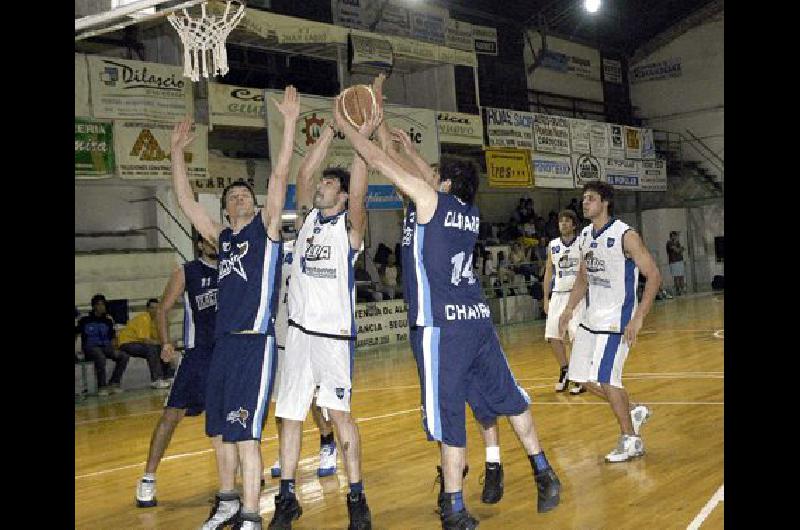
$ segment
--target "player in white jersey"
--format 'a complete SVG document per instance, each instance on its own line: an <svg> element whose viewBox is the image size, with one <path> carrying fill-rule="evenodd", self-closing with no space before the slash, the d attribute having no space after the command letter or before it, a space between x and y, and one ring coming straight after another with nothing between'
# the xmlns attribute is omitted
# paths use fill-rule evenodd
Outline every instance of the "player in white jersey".
<svg viewBox="0 0 800 530"><path fill-rule="evenodd" d="M360 436L350 410L356 332L355 317L355 285L354 264L363 244L366 222L367 167L363 159L354 154L351 172L336 168L324 170L312 198L312 180L316 169L324 158L333 131L324 130L325 143L308 155L309 161L299 169L297 179L298 233L291 268L288 305L289 314L287 336L275 414L281 418L281 492L275 498L275 513L269 528L291 528L291 522L303 513L296 498L294 484L302 437L302 424L316 391L318 405L328 411L337 431L350 488L347 500L350 529L371 530L371 515L367 504L361 477ZM365 123L359 132L369 138L383 116L380 102L375 119ZM379 76L374 86L377 101L381 102L383 75Z"/></svg>
<svg viewBox="0 0 800 530"><path fill-rule="evenodd" d="M291 276L291 264L293 260L294 240L283 241L284 264L282 268L281 284L275 326L275 330L278 358L272 398L273 403L277 401L278 390L280 383L280 369L285 350L288 327L288 287ZM331 421L323 416L319 407L315 404L312 408L312 415L316 424L320 431L320 461L317 473L320 478L336 474L337 454ZM276 478L281 476L280 460L278 456L271 469L271 477ZM275 415L276 430L279 436L280 445L281 418Z"/></svg>
<svg viewBox="0 0 800 530"><path fill-rule="evenodd" d="M661 281L658 267L638 234L622 221L610 217L613 213L613 187L606 182L594 181L585 185L583 191L583 212L585 218L591 220L591 224L583 229L578 239L581 255L580 269L567 304L559 320L559 332L562 336L567 331L571 313L588 292L586 311L577 332L571 354L568 376L570 380L585 383L588 390L609 402L621 429L621 434L617 445L605 458L607 462L622 462L644 454L644 445L639 433L642 425L651 415L649 408L643 405L631 406L628 394L622 385L622 370L630 348L634 345L644 319L651 307ZM637 287L639 270L647 280L641 303L637 304Z"/></svg>
<svg viewBox="0 0 800 530"><path fill-rule="evenodd" d="M559 318L568 300L579 269L580 253L576 239L578 224L577 216L574 211L566 209L559 212L558 221L560 237L553 239L548 245L544 285L543 309L547 316L545 332L545 338L551 345L555 357L560 367L560 375L554 389L558 392L562 392L567 389L569 382L567 375L568 367L564 338L558 331ZM582 300L573 312L568 331L568 340L573 341L585 308L585 302ZM570 394L578 394L586 390L579 382L570 390Z"/></svg>

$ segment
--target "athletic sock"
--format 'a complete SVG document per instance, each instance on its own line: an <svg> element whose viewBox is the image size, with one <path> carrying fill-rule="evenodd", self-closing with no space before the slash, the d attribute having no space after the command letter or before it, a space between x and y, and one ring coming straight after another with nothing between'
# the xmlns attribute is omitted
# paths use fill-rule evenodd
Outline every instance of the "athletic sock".
<svg viewBox="0 0 800 530"><path fill-rule="evenodd" d="M528 455L533 469L535 474L539 475L538 474L551 468L543 450L540 453L532 455Z"/></svg>
<svg viewBox="0 0 800 530"><path fill-rule="evenodd" d="M355 498L359 497L363 492L363 481L360 481L356 483L350 483L350 497Z"/></svg>
<svg viewBox="0 0 800 530"><path fill-rule="evenodd" d="M320 446L330 445L330 444L334 443L334 433L332 432L327 435L321 435L320 438Z"/></svg>
<svg viewBox="0 0 800 530"><path fill-rule="evenodd" d="M295 497L295 479L281 479L280 484L280 489L279 494L283 497Z"/></svg>
<svg viewBox="0 0 800 530"><path fill-rule="evenodd" d="M156 480L156 476L155 473L145 473L142 478L145 480L151 481L155 481Z"/></svg>
<svg viewBox="0 0 800 530"><path fill-rule="evenodd" d="M500 448L497 446L486 446L486 463L500 463Z"/></svg>
<svg viewBox="0 0 800 530"><path fill-rule="evenodd" d="M446 505L448 513L456 513L465 510L465 507L463 499L463 491L456 491L458 492L445 493L447 501Z"/></svg>

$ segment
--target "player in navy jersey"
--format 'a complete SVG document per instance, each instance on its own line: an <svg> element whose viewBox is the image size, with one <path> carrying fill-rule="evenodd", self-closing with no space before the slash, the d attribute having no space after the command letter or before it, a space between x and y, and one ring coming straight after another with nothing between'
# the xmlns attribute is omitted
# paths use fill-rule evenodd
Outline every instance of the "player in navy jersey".
<svg viewBox="0 0 800 530"><path fill-rule="evenodd" d="M465 421L465 403L469 404L479 422L488 426L500 415L506 415L529 456L538 490L537 509L542 512L556 508L560 499L560 483L540 447L529 408L530 398L517 383L508 365L492 323L490 312L477 281L472 274L472 256L479 229L480 215L473 203L478 184L477 173L471 164L454 161L442 162L440 191L398 164L388 155L359 134L342 116L335 103L335 118L340 129L368 164L380 171L413 201L407 211L402 242L404 285L412 343L421 383L423 425L429 439L441 442L442 463L446 501L440 516L443 528L475 528L479 522L465 509L462 492L466 440Z"/></svg>
<svg viewBox="0 0 800 530"><path fill-rule="evenodd" d="M644 455L644 445L639 433L641 426L652 414L646 405L631 405L629 397L622 385L622 369L660 286L661 278L657 265L638 234L625 223L613 217L614 191L610 184L597 181L585 185L583 191L583 215L592 222L581 231L577 241L581 259L580 268L565 308L559 320L559 334L563 337L567 330L572 313L589 290L586 308L575 336L569 366L569 379L581 383L594 394L608 401L622 431L617 445L605 458L607 462L620 462ZM647 280L641 302L637 304L637 289L639 270Z"/></svg>
<svg viewBox="0 0 800 530"><path fill-rule="evenodd" d="M205 409L205 389L213 344L217 289L217 254L212 244L198 237L197 246L199 257L175 268L166 286L157 315L157 326L159 338L162 345L161 358L167 363L176 357L175 349L170 337L167 316L177 300L182 296L184 305L183 339L185 352L160 418L153 431L144 475L137 484L136 503L138 507L156 507L156 470L177 426L184 416L197 416ZM218 451L222 442L212 437L212 443Z"/></svg>
<svg viewBox="0 0 800 530"><path fill-rule="evenodd" d="M281 103L271 100L283 117L284 125L280 151L273 161L264 209L256 210L255 192L245 182L234 182L222 191L221 205L229 227L214 221L195 199L188 180L183 151L193 138L190 117L177 125L172 134L172 169L175 194L180 208L204 238L216 242L219 255L218 272L217 316L215 324L215 339L206 392L206 434L222 441L222 449L216 453L221 486L210 515L201 528L210 529L234 524L234 528L260 529L259 498L262 469L260 442L274 376L276 356L274 326L282 263L280 230L295 129L300 107L295 87L287 86ZM241 462L243 491L241 498L234 488L237 454Z"/></svg>

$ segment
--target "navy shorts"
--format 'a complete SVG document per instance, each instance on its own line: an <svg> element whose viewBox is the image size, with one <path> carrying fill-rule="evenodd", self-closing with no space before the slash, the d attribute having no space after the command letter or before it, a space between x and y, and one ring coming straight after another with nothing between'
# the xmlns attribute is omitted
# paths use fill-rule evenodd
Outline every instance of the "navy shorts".
<svg viewBox="0 0 800 530"><path fill-rule="evenodd" d="M457 447L466 447L465 404L469 404L477 420L484 425L491 424L499 416L519 415L526 411L531 402L529 396L517 383L511 371L491 321L449 325L442 327L418 327L410 329L410 337L420 379L423 427L429 440L436 440Z"/></svg>
<svg viewBox="0 0 800 530"><path fill-rule="evenodd" d="M274 336L259 334L228 334L216 339L209 368L206 392L206 434L212 437L221 435L224 442L234 442L250 440L260 440L262 431L267 418L268 406L274 381L277 353Z"/></svg>
<svg viewBox="0 0 800 530"><path fill-rule="evenodd" d="M186 350L176 373L172 387L164 406L179 409L186 409L186 416L197 416L205 410L205 398L208 372L212 353L212 345Z"/></svg>

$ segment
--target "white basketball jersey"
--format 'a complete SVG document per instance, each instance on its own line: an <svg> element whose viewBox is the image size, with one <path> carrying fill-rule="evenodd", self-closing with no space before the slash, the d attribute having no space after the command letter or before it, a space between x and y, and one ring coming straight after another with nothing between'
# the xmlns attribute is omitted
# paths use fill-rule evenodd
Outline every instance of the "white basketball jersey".
<svg viewBox="0 0 800 530"><path fill-rule="evenodd" d="M576 236L568 245L560 237L554 239L549 243L549 247L553 271L551 292L567 292L571 291L579 269L581 255Z"/></svg>
<svg viewBox="0 0 800 530"><path fill-rule="evenodd" d="M290 240L283 242L284 261L281 269L282 273L281 282L279 288L279 297L275 323L275 332L276 346L285 348L288 325L288 286L290 281L291 275L293 257L293 252L295 241Z"/></svg>
<svg viewBox="0 0 800 530"><path fill-rule="evenodd" d="M588 278L588 297L586 309L582 324L591 331L622 333L630 320L637 306L638 269L633 260L625 257L623 250L623 235L632 228L625 223L612 218L603 228L595 232L592 225L585 227L579 237L581 257L586 267Z"/></svg>
<svg viewBox="0 0 800 530"><path fill-rule="evenodd" d="M359 252L351 249L346 222L346 210L326 219L316 207L307 216L298 234L294 248L289 285L289 319L307 332L344 337L356 337L356 329L354 317L355 299L354 265Z"/></svg>

